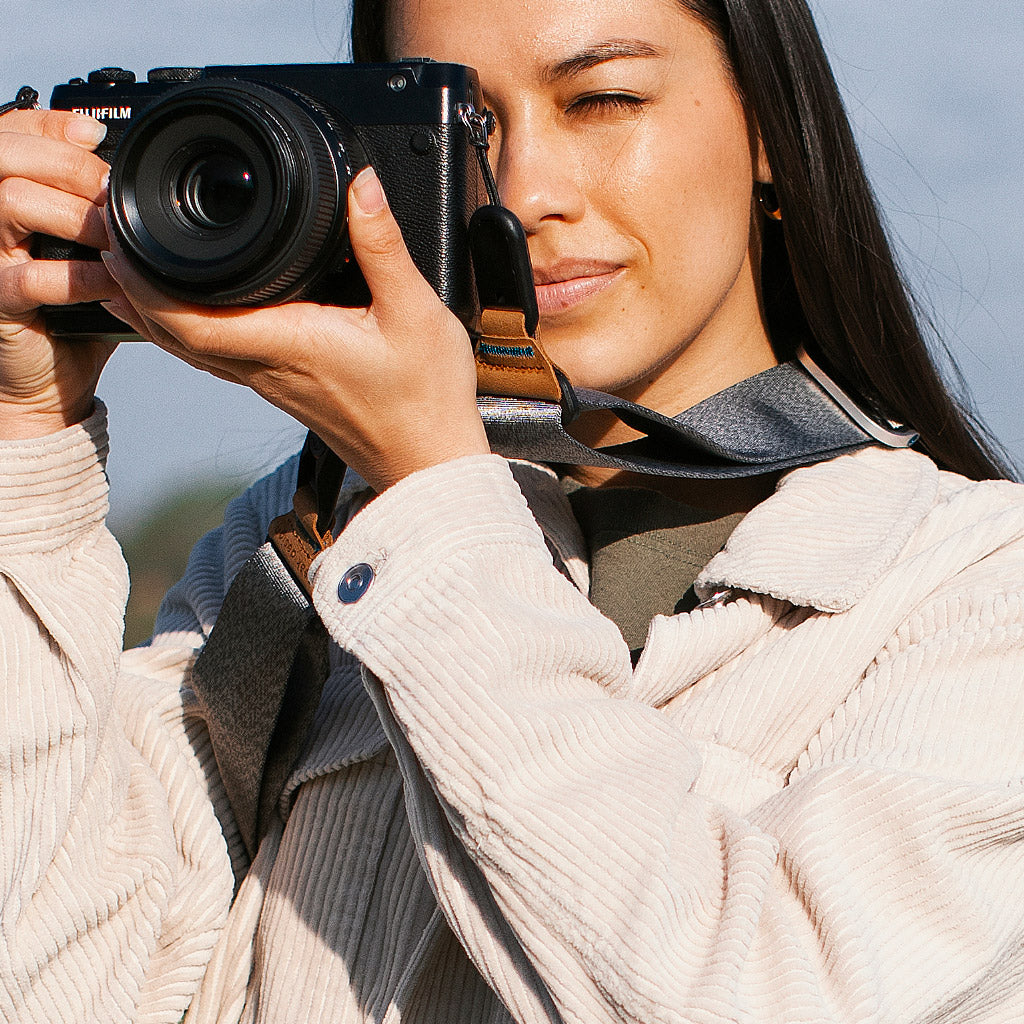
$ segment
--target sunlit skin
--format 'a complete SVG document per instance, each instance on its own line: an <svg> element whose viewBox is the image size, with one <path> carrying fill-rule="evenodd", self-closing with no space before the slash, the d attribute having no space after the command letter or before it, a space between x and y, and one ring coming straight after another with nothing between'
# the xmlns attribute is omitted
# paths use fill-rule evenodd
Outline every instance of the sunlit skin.
<svg viewBox="0 0 1024 1024"><path fill-rule="evenodd" d="M52 345L44 332L39 304L92 301L112 298L121 292L99 263L35 261L30 257L34 232L45 232L95 247L107 245L102 208L106 198L104 182L109 167L91 152L97 141L98 124L90 118L59 111L15 111L0 118L0 438L13 439L37 437L80 421L92 409L92 389L113 346L104 344Z"/></svg>
<svg viewBox="0 0 1024 1024"><path fill-rule="evenodd" d="M491 152L502 199L524 222L536 271L542 342L550 355L577 384L609 390L671 415L776 362L764 325L757 283L759 239L756 182L770 179L755 127L748 121L715 36L673 0L564 0L526 5L515 0L410 0L392 8L391 56L418 55L476 66L498 123ZM378 491L431 464L488 450L475 405L475 373L464 330L414 270L389 212L364 174L362 209L350 194L350 235L374 301L366 311L299 303L263 310L210 310L174 303L143 282L117 253L105 263L115 281L110 308L149 339L193 365L250 387L315 430ZM748 508L771 484L700 486L701 504ZM578 428L592 445L619 441L628 432L615 421L593 419ZM59 395L75 395L80 409L91 380L61 380ZM693 499L691 487L646 477L644 483ZM587 482L626 482L622 476L578 469Z"/></svg>

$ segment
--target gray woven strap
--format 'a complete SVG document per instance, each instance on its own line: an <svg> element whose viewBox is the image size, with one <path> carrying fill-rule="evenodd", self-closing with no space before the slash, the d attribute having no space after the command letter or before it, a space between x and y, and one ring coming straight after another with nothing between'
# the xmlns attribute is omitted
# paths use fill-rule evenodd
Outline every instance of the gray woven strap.
<svg viewBox="0 0 1024 1024"><path fill-rule="evenodd" d="M307 597L268 542L250 557L231 584L211 634L193 667L191 681L207 723L215 757L241 834L251 857L274 818L278 799L313 720L327 672L327 634Z"/></svg>
<svg viewBox="0 0 1024 1024"><path fill-rule="evenodd" d="M900 446L910 444L916 434L873 423L825 377L816 378L802 363L792 362L767 370L716 395L672 419L612 396L581 389L575 392L579 413L606 409L646 435L643 439L600 450L588 448L566 433L563 406L549 401L481 396L478 403L493 449L504 456L545 462L598 466L676 477L717 479L770 473L820 461L879 442ZM205 714L216 757L241 832L251 855L273 820L281 792L313 720L327 671L327 635L298 579L309 559L293 559L289 570L269 541L249 559L230 587L211 635L193 669L192 682ZM293 541L301 543L303 531L300 514ZM300 512L312 502L308 497L296 505Z"/></svg>
<svg viewBox="0 0 1024 1024"><path fill-rule="evenodd" d="M795 361L770 368L719 393L672 418L610 395L579 388L574 390L580 414L600 410L612 412L627 425L647 435L640 439L608 448L592 449L573 438L563 426L564 410L555 403L527 399L481 396L477 402L493 449L504 456L553 463L611 468L664 476L703 479L733 478L771 473L824 460L878 442L882 431L892 438L884 443L905 446L917 436L909 431L894 431L876 424L874 432L864 416L859 425L803 366Z"/></svg>

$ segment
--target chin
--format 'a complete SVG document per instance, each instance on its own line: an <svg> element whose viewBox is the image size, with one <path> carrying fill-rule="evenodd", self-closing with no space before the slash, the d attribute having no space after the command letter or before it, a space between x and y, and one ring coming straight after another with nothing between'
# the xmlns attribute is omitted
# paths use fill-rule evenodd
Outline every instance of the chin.
<svg viewBox="0 0 1024 1024"><path fill-rule="evenodd" d="M638 367L634 364L624 366L614 357L622 352L606 353L599 350L591 350L586 355L560 360L556 351L544 346L548 356L567 376L574 386L620 395L629 390L645 384L657 370L649 365ZM545 338L541 335L542 344Z"/></svg>
<svg viewBox="0 0 1024 1024"><path fill-rule="evenodd" d="M608 392L614 392L644 378L650 370L650 366L623 365L623 332L617 332L614 338L589 337L586 332L553 326L546 329L542 320L538 335L547 355L568 377L575 386Z"/></svg>

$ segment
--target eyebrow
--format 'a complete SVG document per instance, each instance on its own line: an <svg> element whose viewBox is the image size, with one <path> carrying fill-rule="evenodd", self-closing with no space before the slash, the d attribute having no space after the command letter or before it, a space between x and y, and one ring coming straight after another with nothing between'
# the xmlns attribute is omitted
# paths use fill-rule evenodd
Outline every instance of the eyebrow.
<svg viewBox="0 0 1024 1024"><path fill-rule="evenodd" d="M544 81L553 82L579 75L602 63L621 58L650 58L663 57L667 54L664 49L651 43L633 39L611 39L588 47L562 60L547 66L543 72Z"/></svg>

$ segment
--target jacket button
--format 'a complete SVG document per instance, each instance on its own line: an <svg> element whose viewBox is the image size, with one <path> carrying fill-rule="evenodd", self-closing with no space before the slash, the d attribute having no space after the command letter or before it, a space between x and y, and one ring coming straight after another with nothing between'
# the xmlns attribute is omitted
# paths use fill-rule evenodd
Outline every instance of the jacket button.
<svg viewBox="0 0 1024 1024"><path fill-rule="evenodd" d="M353 566L345 573L338 586L338 595L341 602L349 605L359 600L365 593L374 579L374 572L371 566L365 563L360 563Z"/></svg>

